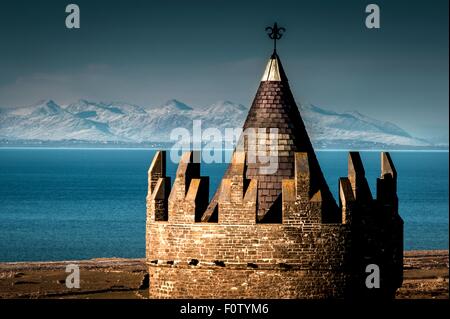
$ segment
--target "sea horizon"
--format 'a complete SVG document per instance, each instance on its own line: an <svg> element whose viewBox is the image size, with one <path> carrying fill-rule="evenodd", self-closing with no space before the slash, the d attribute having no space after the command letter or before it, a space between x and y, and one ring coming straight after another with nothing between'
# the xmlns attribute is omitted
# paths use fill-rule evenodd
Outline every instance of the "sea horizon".
<svg viewBox="0 0 450 319"><path fill-rule="evenodd" d="M0 144L0 149L63 149L86 150L164 150L168 151L171 148L145 147L134 147L130 146L126 147L77 147L63 146L59 147L57 146L1 146ZM327 152L348 152L352 151L365 152L438 152L449 153L449 149L349 149L336 149L314 148L314 151ZM234 151L234 148L230 149L226 148L222 151ZM212 148L202 148L199 150L209 150ZM198 149L190 149L194 151Z"/></svg>

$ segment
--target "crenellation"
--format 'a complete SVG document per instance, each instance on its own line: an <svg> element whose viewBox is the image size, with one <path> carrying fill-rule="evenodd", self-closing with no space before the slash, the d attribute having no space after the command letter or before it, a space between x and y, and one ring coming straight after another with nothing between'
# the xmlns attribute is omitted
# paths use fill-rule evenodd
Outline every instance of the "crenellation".
<svg viewBox="0 0 450 319"><path fill-rule="evenodd" d="M174 196L173 200L181 197L182 199L187 194L189 185L192 178L196 178L200 176L200 165L198 162L194 162L194 157L197 157L199 155L194 155L198 151L187 152L183 153L176 173L175 182L177 189L176 193L170 193Z"/></svg>
<svg viewBox="0 0 450 319"><path fill-rule="evenodd" d="M185 198L185 204L186 212L194 212L194 222L199 222L204 211L208 205L209 183L209 177L201 177L192 179L188 191Z"/></svg>
<svg viewBox="0 0 450 319"><path fill-rule="evenodd" d="M201 218L201 215L206 208L208 203L206 195L209 191L209 177L200 177L200 164L195 161L195 159L198 155L194 152L187 152L182 155L177 171L173 187L168 198L168 218L169 222L180 222L193 223Z"/></svg>
<svg viewBox="0 0 450 319"><path fill-rule="evenodd" d="M384 177L389 174L395 182L397 178L397 172L394 165L389 152L381 152L381 176Z"/></svg>
<svg viewBox="0 0 450 319"><path fill-rule="evenodd" d="M222 179L221 190L218 201L218 220L219 224L252 224L256 223L257 194L258 188L258 184L256 180L247 181L245 177L246 165L244 152L234 152L230 168L230 177ZM237 210L241 213L236 214Z"/></svg>
<svg viewBox="0 0 450 319"><path fill-rule="evenodd" d="M150 212L150 216L149 217L151 221L168 221L168 195L170 192L170 177L165 177L163 178L159 178L156 184L153 192L147 202L148 208Z"/></svg>
<svg viewBox="0 0 450 319"><path fill-rule="evenodd" d="M398 211L397 183L397 173L394 165L389 153L387 152L381 152L381 177L377 179L377 199L380 204L384 206L386 210L390 210L393 214Z"/></svg>
<svg viewBox="0 0 450 319"><path fill-rule="evenodd" d="M348 161L348 178L350 182L354 195L355 200L361 203L370 203L372 200L372 195L368 184L365 175L365 171L359 152L349 152Z"/></svg>
<svg viewBox="0 0 450 319"><path fill-rule="evenodd" d="M311 187L310 174L309 157L306 152L295 152L295 178L296 196L297 200L304 202L308 202L311 197Z"/></svg>
<svg viewBox="0 0 450 319"><path fill-rule="evenodd" d="M157 151L153 159L148 171L148 193L149 197L152 194L156 184L159 178L163 178L166 177L166 152L164 151Z"/></svg>
<svg viewBox="0 0 450 319"><path fill-rule="evenodd" d="M339 205L341 209L342 213L342 224L351 224L352 220L352 215L355 203L355 199L354 194L351 183L349 179L344 177L339 179Z"/></svg>

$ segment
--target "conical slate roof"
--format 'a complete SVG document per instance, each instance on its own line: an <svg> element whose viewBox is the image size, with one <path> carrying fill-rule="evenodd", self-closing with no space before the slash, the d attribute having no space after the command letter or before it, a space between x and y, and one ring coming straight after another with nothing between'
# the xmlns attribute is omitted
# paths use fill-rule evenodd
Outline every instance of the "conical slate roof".
<svg viewBox="0 0 450 319"><path fill-rule="evenodd" d="M246 179L258 179L258 214L257 218L259 222L271 222L281 220L281 198L282 180L294 178L295 169L294 164L294 152L308 152L310 163L311 196L320 190L325 207L329 212L329 219L333 221L337 211L337 207L325 181L303 122L288 83L287 78L278 55L274 52L268 62L260 84L244 125L244 132L253 130L265 130L268 134L270 129L278 129L278 150L277 155L278 167L275 172L268 172L261 168L268 166L267 158L265 162L251 160L250 152L255 148L254 142L248 141L244 142L244 150L246 154ZM220 186L201 220L206 221L213 219L217 211L217 203ZM231 165L225 173L223 178L229 178ZM270 144L266 134L265 144ZM258 149L261 145L261 141L257 140Z"/></svg>

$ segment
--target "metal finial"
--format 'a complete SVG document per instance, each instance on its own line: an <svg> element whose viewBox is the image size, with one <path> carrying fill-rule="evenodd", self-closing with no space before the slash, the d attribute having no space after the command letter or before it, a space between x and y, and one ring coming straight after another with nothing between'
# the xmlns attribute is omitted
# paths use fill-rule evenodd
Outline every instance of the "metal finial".
<svg viewBox="0 0 450 319"><path fill-rule="evenodd" d="M274 27L266 27L265 31L269 33L267 33L269 37L269 38L274 40L274 52L276 52L276 41L280 39L285 31L286 31L286 29L282 27L278 27L276 21L273 26Z"/></svg>

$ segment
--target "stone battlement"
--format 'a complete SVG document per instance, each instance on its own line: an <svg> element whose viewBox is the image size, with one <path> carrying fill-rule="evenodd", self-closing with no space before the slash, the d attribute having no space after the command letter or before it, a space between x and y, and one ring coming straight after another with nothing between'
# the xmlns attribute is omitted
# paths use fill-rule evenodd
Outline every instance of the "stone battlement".
<svg viewBox="0 0 450 319"><path fill-rule="evenodd" d="M272 146L272 139L254 140L241 137L240 143L243 147L236 150L218 189L209 201L209 178L200 175L200 165L195 159L199 158L195 152L186 152L181 158L173 184L166 174L166 153L162 151L156 153L148 173L147 219L146 230L146 255L150 276L150 298L310 298L376 297L391 298L402 282L403 236L403 222L399 215L396 188L397 174L389 153L381 153L381 175L377 182L377 197L373 198L365 176L365 171L358 152L349 153L347 177L339 179L339 206L329 190L289 85L278 55L274 52L268 62L266 70L244 124L244 130L257 129L266 132L268 128L277 130L277 156L278 170L269 173L265 169L266 163L248 158L258 149ZM370 290L366 285L366 270L369 265L379 267L380 288Z"/></svg>
<svg viewBox="0 0 450 319"><path fill-rule="evenodd" d="M371 220L371 228L390 219L398 218L396 196L385 195L395 191L396 173L388 153L382 153L382 173L378 183L378 198L374 200L368 187L359 153L349 153L349 176L340 179L339 199L342 219L338 222L328 223L323 221L322 214L325 206L320 191L311 193L308 153L295 152L295 175L293 179L284 179L282 183L281 209L280 213L282 217L279 223L258 223L257 215L258 180L245 180L245 153L236 152L230 165L231 173L221 181L216 222L202 222L201 217L208 204L209 178L200 176L200 165L193 162L194 152L183 153L176 175L172 190L165 169L165 151L158 151L155 156L148 172L149 187L147 201L147 260L152 276L156 276L150 289L154 296L179 297L208 297L209 285L205 283L204 293L198 293L203 289L195 277L217 272L225 275L222 280L230 280L230 285L235 286L235 281L262 271L270 277L279 276L280 271L292 281L292 297L339 297L344 295L357 262L365 256L363 252L357 252L362 256L356 259L357 245L353 245L355 228L361 228L361 233L373 240L377 230L367 234L366 220ZM251 297L278 297L267 292L261 295L255 294L258 289L243 292L242 287L232 290L225 285L215 292L214 297L235 297L240 295ZM157 278L174 275L179 273L194 281L173 286L166 295ZM376 240L382 247L387 239L382 236ZM384 256L377 256L374 260L384 264ZM185 294L186 287L196 288L191 293Z"/></svg>
<svg viewBox="0 0 450 319"><path fill-rule="evenodd" d="M172 189L170 183L170 177L166 177L166 151L158 151L155 156L148 172L148 178L149 184L147 200L148 215L149 221L188 224L202 222L201 218L209 203L208 197L209 191L209 177L200 176L200 163L193 163L194 152L183 153ZM389 153L381 152L381 177L377 179L377 198L373 199L366 177L362 161L358 152L350 152L348 159L348 176L339 179L339 203L342 219L332 224L350 224L352 220L352 212L355 208L362 209L367 213L382 206L383 210L389 208L392 214L397 214L398 202L396 194L396 184L397 174ZM223 179L220 186L218 205L218 218L215 222L219 224L240 225L260 224L256 219L258 198L258 182L255 178L249 180L245 178L246 165L244 152L235 152L232 159L230 172L228 178ZM282 179L281 213L281 224L299 225L319 223L330 224L324 220L322 215L324 203L320 189L313 194L311 184L308 152L296 152L294 161L295 169L295 175L293 179Z"/></svg>

